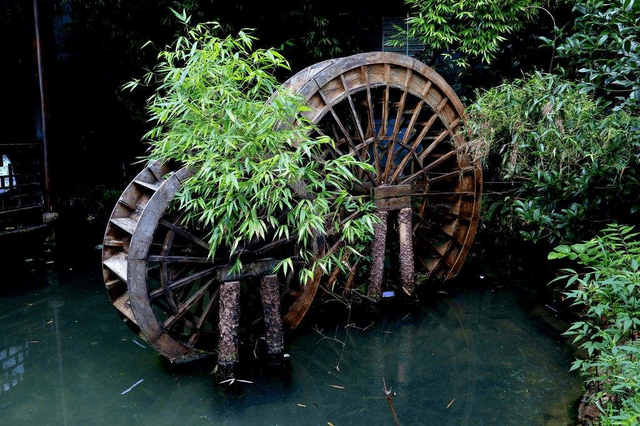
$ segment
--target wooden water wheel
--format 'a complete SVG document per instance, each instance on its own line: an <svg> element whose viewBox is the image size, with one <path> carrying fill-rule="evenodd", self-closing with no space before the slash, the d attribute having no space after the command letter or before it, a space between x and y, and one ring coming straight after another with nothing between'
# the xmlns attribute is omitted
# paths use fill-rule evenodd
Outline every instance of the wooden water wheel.
<svg viewBox="0 0 640 426"><path fill-rule="evenodd" d="M327 157L352 153L375 167L375 173L358 172L364 191L369 191L377 206L381 220L372 244L368 294L374 298L379 298L382 289L385 242L398 242L389 248L398 252L402 288L409 294L414 286L414 267L421 277L447 279L456 275L461 267L473 240L478 225L482 182L481 169L473 163L466 150L467 145L462 128L464 113L463 105L451 88L437 73L423 63L406 56L392 53L372 52L320 63L298 73L285 84L305 97L312 110L306 115L321 131L336 140L336 151L326 151Z"/></svg>
<svg viewBox="0 0 640 426"><path fill-rule="evenodd" d="M468 158L464 136L460 131L464 114L461 102L440 76L424 64L403 55L375 52L322 62L299 72L285 83L285 87L304 95L311 109L307 114L321 132L336 140L335 149L324 152L327 158L353 153L374 166L375 173L356 171L364 184L353 191L371 195L379 208L380 223L373 242L369 292L375 297L382 289L382 274L386 229L398 229L403 288L409 293L413 285L413 267L426 276L446 279L455 275L461 267L473 239L478 221L481 186L481 170ZM263 305L265 321L273 322L273 312L281 311L285 323L294 328L306 313L319 285L320 275L301 286L294 278L269 275L279 259L295 252L294 240L260 242L246 248L243 274L231 277L224 257L207 259L208 247L203 238L207 231L184 225L171 201L190 173L187 169L157 162L145 168L124 191L113 211L105 233L103 256L103 275L110 300L125 322L163 355L175 362L184 362L222 351L224 343L237 338L237 310L228 311L230 305L236 305L241 291L243 297ZM267 324L267 345L282 346L277 324ZM263 313L259 312L242 313L250 318L245 324L257 323ZM261 288L262 296L250 291Z"/></svg>

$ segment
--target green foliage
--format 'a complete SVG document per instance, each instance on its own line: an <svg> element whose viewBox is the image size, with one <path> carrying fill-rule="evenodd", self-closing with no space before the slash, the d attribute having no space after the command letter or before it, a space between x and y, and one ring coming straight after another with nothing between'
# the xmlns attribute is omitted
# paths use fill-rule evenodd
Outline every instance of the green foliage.
<svg viewBox="0 0 640 426"><path fill-rule="evenodd" d="M350 40L346 39L340 40L337 32L338 28L332 28L328 17L329 13L323 13L315 2L305 0L298 3L298 7L291 10L287 13L287 18L292 19L300 23L304 23L304 33L301 34L299 42L308 54L317 59L337 57L344 53L342 47L343 43L348 45ZM295 44L295 41L289 39L288 43Z"/></svg>
<svg viewBox="0 0 640 426"><path fill-rule="evenodd" d="M509 185L507 191L493 194L488 191L486 198L486 225L518 233L525 239L534 241L547 240L551 242L578 238L583 228L591 229L593 220L603 219L602 215L622 217L635 213L640 207L636 193L640 189L637 178L640 155L640 119L620 111L605 114L601 106L587 94L581 92L576 85L550 74L535 73L529 77L511 82L478 94L477 101L468 108L473 139L471 143L475 158L494 174L494 180Z"/></svg>
<svg viewBox="0 0 640 426"><path fill-rule="evenodd" d="M602 424L634 424L640 416L640 310L640 244L639 233L633 231L632 227L613 224L608 226L599 236L580 244L558 246L549 255L550 259L572 259L584 268L584 273L569 269L562 269L566 273L555 280L566 281L566 297L581 309L581 319L573 323L565 334L574 337L574 342L581 342L580 347L587 351L588 358L575 360L571 370L579 370L586 378L586 382L590 389L592 402L603 408L604 414Z"/></svg>
<svg viewBox="0 0 640 426"><path fill-rule="evenodd" d="M401 46L406 39L417 39L422 41L428 49L435 51L443 51L445 56L454 57L457 65L464 68L468 66L470 58L479 59L488 64L494 59L507 35L522 28L525 22L536 16L541 2L534 0L511 0L507 1L497 0L478 1L470 0L405 0L405 4L412 7L412 14L407 20L408 28L396 28L398 32L392 41L392 45Z"/></svg>
<svg viewBox="0 0 640 426"><path fill-rule="evenodd" d="M582 76L579 86L581 93L595 92L598 96L603 96L611 102L614 110L622 109L632 113L638 113L640 104L640 45L638 41L640 34L640 4L634 0L614 0L610 1L594 0L584 0L574 5L574 12L578 14L574 26L574 31L557 49L559 56L567 59L572 68Z"/></svg>
<svg viewBox="0 0 640 426"><path fill-rule="evenodd" d="M145 135L151 142L150 158L176 161L196 170L195 175L184 183L179 196L180 209L186 212L185 219L207 230L211 257L228 257L236 272L242 267L241 253L246 244L291 238L300 246L295 258L310 263L317 260L325 272L332 257L315 259L314 245L317 238L331 232L340 233L354 253L357 241L366 240L372 233L373 218L368 215L356 215L339 229L328 229L343 212L366 212L371 206L363 200L347 193L356 178L351 171L361 167L371 168L348 155L332 160L323 158L322 152L334 143L328 137L310 138L313 127L302 115L308 109L301 98L280 88L272 73L277 68L289 68L286 60L275 50L252 49L253 37L242 30L235 36L218 37L219 24L212 23L189 26L189 19L184 12L177 15L184 24L186 33L159 54L160 64L143 79L144 84L159 83L156 92L148 101L150 119L156 126ZM286 271L293 266L293 258L286 258L278 265ZM303 271L303 279L313 274L314 266ZM134 89L141 82L134 80L125 87Z"/></svg>

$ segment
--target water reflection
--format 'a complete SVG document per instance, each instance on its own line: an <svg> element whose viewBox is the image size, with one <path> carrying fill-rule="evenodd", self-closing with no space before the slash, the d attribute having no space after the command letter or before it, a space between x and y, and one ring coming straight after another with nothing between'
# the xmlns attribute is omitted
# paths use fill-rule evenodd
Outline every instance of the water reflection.
<svg viewBox="0 0 640 426"><path fill-rule="evenodd" d="M517 290L462 290L449 296L439 296L419 309L390 311L376 319L351 320L338 318L314 328L311 322L289 342L290 368L287 374L255 370L242 377L255 383L241 384L230 390L216 384L209 371L170 367L120 321L104 296L99 269L59 276L59 286L51 283L21 295L1 296L4 316L0 317L0 360L2 367L0 398L0 425L328 425L391 425L395 423L383 389L383 380L392 393L393 406L401 425L534 425L571 423L570 405L580 395L580 380L568 372L570 361L562 341L547 334L519 307Z"/></svg>
<svg viewBox="0 0 640 426"><path fill-rule="evenodd" d="M14 387L18 385L19 381L22 381L25 370L24 363L28 355L29 342L25 342L22 344L9 347L0 351L0 360L2 367L0 379L0 393L9 391Z"/></svg>

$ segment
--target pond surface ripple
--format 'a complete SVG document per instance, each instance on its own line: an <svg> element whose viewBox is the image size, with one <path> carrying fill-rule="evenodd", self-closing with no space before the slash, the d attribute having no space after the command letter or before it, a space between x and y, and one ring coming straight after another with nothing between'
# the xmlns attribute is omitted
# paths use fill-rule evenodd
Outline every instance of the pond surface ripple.
<svg viewBox="0 0 640 426"><path fill-rule="evenodd" d="M571 360L565 342L531 314L533 307L521 304L522 291L515 287L496 289L458 286L448 294L433 295L433 300L402 312L394 312L359 321L345 328L346 318L316 328L310 320L288 342L289 368L286 374L255 370L245 379L253 382L228 388L218 385L210 370L171 367L120 321L104 293L99 267L50 275L48 280L15 284L25 289L0 292L1 307L0 318L0 425L336 425L394 425L394 418L383 388L389 389L394 410L401 425L564 425L573 423L572 406L581 394L581 379L568 372Z"/></svg>

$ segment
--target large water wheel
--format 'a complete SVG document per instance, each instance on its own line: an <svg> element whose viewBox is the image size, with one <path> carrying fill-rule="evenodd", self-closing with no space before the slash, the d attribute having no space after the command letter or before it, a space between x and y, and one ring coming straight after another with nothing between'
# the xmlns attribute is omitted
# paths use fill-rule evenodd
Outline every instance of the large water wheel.
<svg viewBox="0 0 640 426"><path fill-rule="evenodd" d="M284 86L303 95L311 109L307 115L322 133L332 136L336 147L325 152L326 158L353 153L374 166L375 172L356 171L363 184L353 191L371 195L379 209L380 219L372 245L368 293L376 300L383 289L383 269L386 240L395 242L391 254L398 248L403 290L411 292L414 281L414 267L421 277L447 279L458 273L473 240L478 221L482 178L480 169L468 157L462 125L464 111L461 102L444 80L429 67L414 59L399 54L376 52L325 61L301 71L286 82ZM104 238L103 269L106 287L111 301L126 323L163 355L176 362L187 361L220 351L228 339L236 338L224 323L230 319L237 325L237 311L228 311L228 305L237 305L239 293L243 293L243 300L253 301L252 312L244 312L246 326L257 323L263 313L259 307L261 296L250 290L261 288L265 320L273 321L272 300L280 301L283 321L294 328L306 313L317 291L321 275L302 285L297 284L293 274L287 277L275 277L270 272L278 260L295 252L295 241L289 240L260 242L247 248L245 267L241 276L230 276L225 257L207 259L207 244L202 240L207 231L183 225L180 212L173 209L171 201L190 172L186 169L157 162L145 168L124 191L112 213ZM267 337L271 344L281 346L281 336ZM279 324L266 325L266 334L277 332Z"/></svg>

